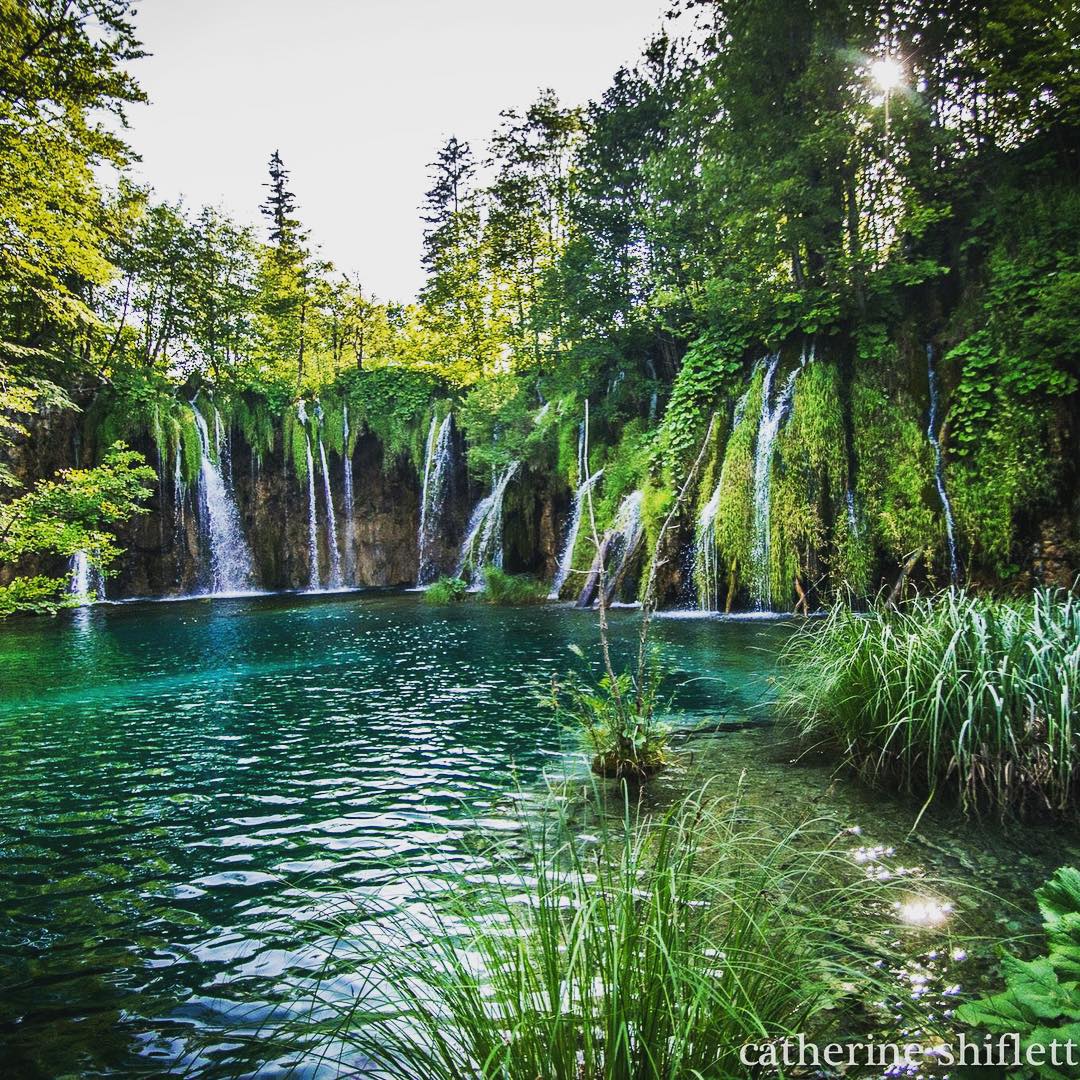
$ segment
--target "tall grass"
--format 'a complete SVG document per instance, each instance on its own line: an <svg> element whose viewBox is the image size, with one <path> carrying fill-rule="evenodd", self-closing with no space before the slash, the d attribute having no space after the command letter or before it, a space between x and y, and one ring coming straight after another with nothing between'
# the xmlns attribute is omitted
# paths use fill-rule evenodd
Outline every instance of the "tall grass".
<svg viewBox="0 0 1080 1080"><path fill-rule="evenodd" d="M739 1059L740 1046L803 1032L825 1035L844 1000L863 1003L884 996L873 961L875 931L890 921L884 894L892 887L859 873L832 828L820 822L789 829L747 825L737 804L719 808L698 795L659 822L638 822L628 810L606 841L587 849L547 825L532 832L525 863L506 867L484 890L448 906L443 898L374 922L363 967L366 992L323 1030L326 1039L365 1060L380 1077L434 1080L654 1080L751 1075Z"/></svg>
<svg viewBox="0 0 1080 1080"><path fill-rule="evenodd" d="M543 583L525 575L510 575L494 565L487 565L482 570L483 584L479 594L482 600L491 604L508 606L543 602L546 598L547 590Z"/></svg>
<svg viewBox="0 0 1080 1080"><path fill-rule="evenodd" d="M821 625L811 626L792 640L782 657L780 709L804 737L834 746L865 778L932 798L939 793L953 791L965 811L1018 815L1034 811L1063 813L1074 808L1080 771L1080 715L1076 712L1080 683L1080 601L1061 590L1040 590L1027 600L995 600L954 590L914 601L898 610L880 609L863 616L837 604Z"/></svg>

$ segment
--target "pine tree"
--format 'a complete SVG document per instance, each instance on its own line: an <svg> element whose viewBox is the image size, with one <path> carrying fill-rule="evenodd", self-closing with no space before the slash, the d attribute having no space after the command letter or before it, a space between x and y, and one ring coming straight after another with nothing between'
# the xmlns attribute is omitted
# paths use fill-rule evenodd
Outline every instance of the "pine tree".
<svg viewBox="0 0 1080 1080"><path fill-rule="evenodd" d="M283 162L279 150L274 150L269 162L270 181L262 185L270 190L265 202L260 207L260 211L270 220L270 240L282 251L299 248L301 238L299 222L294 215L296 211L296 202L294 194L288 187L289 173Z"/></svg>

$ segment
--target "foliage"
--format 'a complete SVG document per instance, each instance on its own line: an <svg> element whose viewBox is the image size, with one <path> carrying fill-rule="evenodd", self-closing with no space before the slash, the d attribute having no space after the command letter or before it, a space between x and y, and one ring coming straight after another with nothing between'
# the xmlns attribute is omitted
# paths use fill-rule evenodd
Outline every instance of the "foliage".
<svg viewBox="0 0 1080 1080"><path fill-rule="evenodd" d="M60 607L64 606L66 583L64 579L36 575L15 577L10 583L0 586L0 619L6 618L14 614L34 614L43 615L54 614Z"/></svg>
<svg viewBox="0 0 1080 1080"><path fill-rule="evenodd" d="M1028 961L1006 953L1001 959L1006 988L1003 992L960 1006L955 1015L960 1022L994 1034L1017 1034L1025 1056L1028 1046L1049 1047L1055 1039L1062 1045L1069 1040L1080 1045L1080 869L1062 866L1036 893L1048 944L1047 954ZM1035 1076L1052 1080L1067 1080L1072 1075L1067 1066L1057 1068L1049 1060L1008 1074L1014 1078Z"/></svg>
<svg viewBox="0 0 1080 1080"><path fill-rule="evenodd" d="M974 597L955 590L911 602L898 610L879 608L864 617L837 602L821 625L807 627L784 651L779 708L803 738L833 746L863 777L933 798L952 789L966 812L990 811L1001 816L1045 813L1064 814L1073 811L1080 763L1075 700L1080 688L1080 602L1068 592L1041 590L1028 599L1008 601Z"/></svg>
<svg viewBox="0 0 1080 1080"><path fill-rule="evenodd" d="M980 212L975 220L988 247L982 272L986 282L975 303L956 320L966 334L948 353L947 359L959 372L948 415L949 448L953 461L949 474L958 523L971 548L1000 577L1007 578L1016 572L1012 549L1020 515L1037 508L1054 493L1061 477L1060 450L1055 444L1055 421L1064 399L1076 394L1080 355L1080 319L1075 315L1080 296L1080 202L1072 186L1042 183L1034 188L1010 182ZM973 237L971 258L979 247Z"/></svg>
<svg viewBox="0 0 1080 1080"><path fill-rule="evenodd" d="M874 545L901 563L911 552L940 550L945 543L939 503L935 508L927 495L934 490L932 456L918 408L910 393L881 370L867 367L859 369L851 389L852 426L857 470L855 477L855 500L862 524ZM896 364L894 349L888 352Z"/></svg>
<svg viewBox="0 0 1080 1080"><path fill-rule="evenodd" d="M668 729L656 716L660 674L656 664L645 667L643 679L626 672L594 678L591 672L567 674L562 681L554 680L547 701L558 719L579 732L592 756L593 771L600 775L635 780L645 779L663 767L668 758ZM584 659L580 649L572 647L579 659Z"/></svg>
<svg viewBox="0 0 1080 1080"><path fill-rule="evenodd" d="M54 480L41 480L28 492L0 505L0 565L8 564L17 570L20 561L31 556L58 556L69 558L82 551L97 568L105 572L121 552L111 529L146 509L142 504L149 497L155 474L140 456L118 443L105 454L101 465L91 469L66 469ZM54 609L65 581L38 576L15 579L4 592L3 607L8 614L24 605L31 611Z"/></svg>
<svg viewBox="0 0 1080 1080"><path fill-rule="evenodd" d="M482 568L483 585L479 594L481 599L494 605L506 606L539 603L546 599L547 589L544 583L524 575L511 575L495 566L489 565Z"/></svg>
<svg viewBox="0 0 1080 1080"><path fill-rule="evenodd" d="M350 919L350 936L361 934L368 992L329 1019L324 1031L369 1058L381 1076L573 1080L626 1077L660 1080L686 1076L743 1076L739 1047L802 1033L822 1040L834 1027L832 1009L843 996L870 1001L882 983L873 966L891 886L851 872L850 860L826 822L752 824L735 802L720 803L703 792L656 820L640 818L627 799L621 817L599 822L599 846L586 852L557 821L526 822L524 866L520 852L484 877L484 884L466 894L429 894L421 905L377 909L375 918Z"/></svg>
<svg viewBox="0 0 1080 1080"><path fill-rule="evenodd" d="M456 577L444 577L431 584L424 592L424 600L428 603L439 605L464 601L468 595L468 583L461 579Z"/></svg>

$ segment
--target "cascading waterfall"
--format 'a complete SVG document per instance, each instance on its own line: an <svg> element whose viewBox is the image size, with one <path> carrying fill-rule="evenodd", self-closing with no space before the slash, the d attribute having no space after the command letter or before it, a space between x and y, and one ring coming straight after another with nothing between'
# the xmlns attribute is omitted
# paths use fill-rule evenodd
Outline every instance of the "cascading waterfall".
<svg viewBox="0 0 1080 1080"><path fill-rule="evenodd" d="M354 561L354 532L355 520L354 515L355 507L352 460L350 450L350 429L347 402L343 404L343 484L345 523L344 573L346 581L350 584L355 584Z"/></svg>
<svg viewBox="0 0 1080 1080"><path fill-rule="evenodd" d="M452 437L452 416L448 412L440 424L434 415L429 430L426 447L417 542L418 548L418 564L417 585L421 586L431 583L438 568L434 564L432 548L439 529L444 510L453 450Z"/></svg>
<svg viewBox="0 0 1080 1080"><path fill-rule="evenodd" d="M621 582L628 564L635 554L644 536L644 530L642 514L643 500L643 491L635 490L623 499L616 513L611 532L611 540L608 547L608 598L612 599Z"/></svg>
<svg viewBox="0 0 1080 1080"><path fill-rule="evenodd" d="M68 593L82 605L105 599L104 577L97 568L92 566L87 552L80 550L72 556L69 563L70 577Z"/></svg>
<svg viewBox="0 0 1080 1080"><path fill-rule="evenodd" d="M716 521L725 481L725 470L722 463L719 478L710 498L701 511L696 524L693 551L693 575L699 606L702 610L710 611L719 610L719 591L720 563L716 532ZM732 423L732 431L738 428L744 418L749 393L748 389L741 396L735 406Z"/></svg>
<svg viewBox="0 0 1080 1080"><path fill-rule="evenodd" d="M701 511L695 530L694 553L694 576L699 606L702 610L714 611L719 609L720 578L720 563L716 535L716 520L723 488L723 469L721 475L710 498Z"/></svg>
<svg viewBox="0 0 1080 1080"><path fill-rule="evenodd" d="M341 555L337 535L336 517L334 509L328 464L320 429L318 437L318 446L323 482L323 492L326 511L326 543L330 564L329 589L339 589L343 587L342 566ZM316 405L317 415L321 429L322 413L321 406Z"/></svg>
<svg viewBox="0 0 1080 1080"><path fill-rule="evenodd" d="M951 503L945 483L943 454L937 431L939 400L939 393L933 346L928 344L926 348L929 395L929 414L927 435L934 454L935 470L935 483L942 506L945 522L950 574L950 579L954 585L959 581L959 567L955 536L955 525Z"/></svg>
<svg viewBox="0 0 1080 1080"><path fill-rule="evenodd" d="M193 401L190 406L200 441L201 458L198 497L200 529L208 541L210 569L209 591L213 594L244 592L252 589L254 578L251 555L240 524L240 516L231 489L226 483L222 468L228 464L227 447L218 410L214 410L214 444L210 439L207 422Z"/></svg>
<svg viewBox="0 0 1080 1080"><path fill-rule="evenodd" d="M574 552L587 497L602 475L602 468L581 482L576 490L573 508L559 562L548 598L558 599L562 588L571 572Z"/></svg>
<svg viewBox="0 0 1080 1080"><path fill-rule="evenodd" d="M466 537L461 549L455 576L462 578L468 572L470 585L474 590L482 585L482 570L486 565L502 566L503 558L502 530L503 502L506 489L520 468L520 461L512 461L495 480L491 493L480 501L474 509L469 522Z"/></svg>
<svg viewBox="0 0 1080 1080"><path fill-rule="evenodd" d="M772 602L770 566L771 542L771 480L773 452L775 441L790 409L798 368L791 373L775 400L771 400L773 384L781 355L776 354L769 358L762 387L762 409L755 450L753 474L753 520L754 532L751 550L751 572L750 577L751 595L757 610L769 610Z"/></svg>
<svg viewBox="0 0 1080 1080"><path fill-rule="evenodd" d="M309 564L309 590L317 592L320 588L319 561L318 556L318 529L313 458L307 413L304 401L301 399L297 405L297 416L305 434L307 476L308 484L308 542Z"/></svg>

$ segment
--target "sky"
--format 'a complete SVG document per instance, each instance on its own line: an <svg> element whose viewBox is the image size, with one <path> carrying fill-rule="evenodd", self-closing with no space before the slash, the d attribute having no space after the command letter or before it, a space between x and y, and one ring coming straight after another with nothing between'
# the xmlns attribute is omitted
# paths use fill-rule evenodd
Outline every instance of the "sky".
<svg viewBox="0 0 1080 1080"><path fill-rule="evenodd" d="M269 155L279 148L290 173L302 220L325 255L382 299L411 300L422 282L420 204L427 185L427 166L448 134L471 141L480 152L504 108L528 106L541 88L552 87L565 104L582 104L604 92L618 66L635 61L646 39L660 27L664 0L216 0L143 0L134 19L149 56L133 68L151 103L131 109L129 142L142 159L134 173L169 201L182 197L192 208L213 203L244 223L257 223Z"/></svg>

